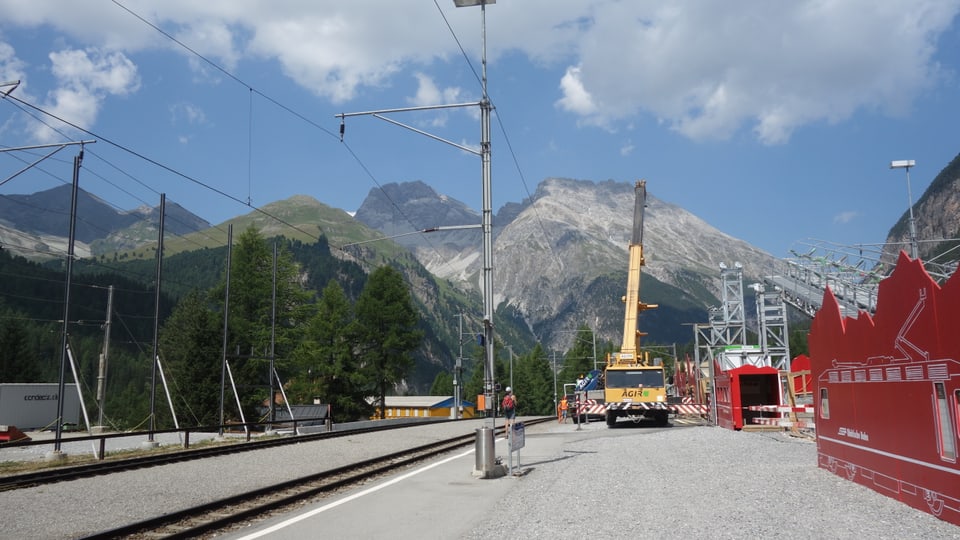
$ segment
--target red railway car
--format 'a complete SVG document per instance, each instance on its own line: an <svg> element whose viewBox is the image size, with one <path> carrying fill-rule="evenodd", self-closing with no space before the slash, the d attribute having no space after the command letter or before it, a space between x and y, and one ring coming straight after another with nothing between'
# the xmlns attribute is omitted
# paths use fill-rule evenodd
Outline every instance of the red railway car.
<svg viewBox="0 0 960 540"><path fill-rule="evenodd" d="M811 328L809 340L815 396L818 458L818 466L960 526L960 467L957 456L960 445L960 280L955 273L942 288L928 276L919 260L911 260L902 252L894 273L881 283L875 317L862 313L855 319L842 319L836 299L828 289Z"/></svg>
<svg viewBox="0 0 960 540"><path fill-rule="evenodd" d="M769 366L756 366L747 364L725 371L717 371L715 377L717 408L717 422L720 427L735 430L740 430L753 424L752 418L770 417L772 413L767 413L749 410L750 406L767 405L781 405L779 386L779 374L777 369Z"/></svg>

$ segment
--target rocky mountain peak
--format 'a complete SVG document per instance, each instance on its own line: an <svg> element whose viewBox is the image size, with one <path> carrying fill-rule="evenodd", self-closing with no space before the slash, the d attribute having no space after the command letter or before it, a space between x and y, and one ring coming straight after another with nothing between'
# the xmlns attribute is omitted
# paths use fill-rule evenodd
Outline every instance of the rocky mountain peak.
<svg viewBox="0 0 960 540"><path fill-rule="evenodd" d="M626 275L635 196L633 182L575 180L564 178L548 178L539 184L533 196L521 203L504 205L494 218L494 303L509 306L521 313L531 328L593 320L604 310L604 319L616 319ZM774 271L776 259L743 241L728 236L687 211L655 197L656 183L649 183L643 246L647 263L643 274L686 291L691 286L719 295L719 262L742 262L746 275L758 278ZM454 199L445 198L415 182L404 196L406 184L393 184L383 198L372 193L355 216L364 223L389 235L432 225L420 220L426 216L479 221L479 215ZM470 230L434 241L435 235L423 236L415 241L403 237L396 240L412 248L418 259L433 273L479 291L482 262L480 230ZM608 297L601 309L587 291L602 284ZM383 199L388 197L398 208L388 212ZM609 337L616 337L611 327Z"/></svg>

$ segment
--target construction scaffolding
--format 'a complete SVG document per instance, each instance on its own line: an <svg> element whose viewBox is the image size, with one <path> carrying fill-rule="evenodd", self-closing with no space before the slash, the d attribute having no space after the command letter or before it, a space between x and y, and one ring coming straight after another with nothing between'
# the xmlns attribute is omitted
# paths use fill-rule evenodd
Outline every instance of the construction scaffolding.
<svg viewBox="0 0 960 540"><path fill-rule="evenodd" d="M737 344L745 345L746 341L743 296L743 280L742 265L737 261L731 269L724 263L720 263L720 269L722 304L709 310L709 323L694 325L695 343L695 356L696 364L701 373L701 379L706 387L700 390L711 396L711 418L716 423L716 401L713 396L714 367L717 361L717 354L725 347Z"/></svg>
<svg viewBox="0 0 960 540"><path fill-rule="evenodd" d="M759 345L746 345L746 331L743 288L743 272L741 263L734 263L733 268L721 263L720 270L722 305L709 310L709 323L694 325L696 347L695 351L696 363L708 387L702 390L711 396L711 418L717 422L716 400L712 397L717 368L723 371L736 369L746 365L757 367L773 367L780 371L790 371L790 357L787 305L783 289L776 285L771 292L762 284L757 283L750 286L756 294ZM788 389L781 388L781 397L784 402L784 394Z"/></svg>

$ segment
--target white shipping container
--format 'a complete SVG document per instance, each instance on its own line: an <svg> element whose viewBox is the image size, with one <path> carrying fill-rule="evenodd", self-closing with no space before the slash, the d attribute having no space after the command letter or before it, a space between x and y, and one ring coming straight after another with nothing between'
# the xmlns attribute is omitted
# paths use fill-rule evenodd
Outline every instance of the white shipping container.
<svg viewBox="0 0 960 540"><path fill-rule="evenodd" d="M24 431L47 428L55 430L58 405L58 383L0 383L0 424L15 426ZM80 425L81 414L79 396L75 384L65 384L63 413L64 423L72 423Z"/></svg>

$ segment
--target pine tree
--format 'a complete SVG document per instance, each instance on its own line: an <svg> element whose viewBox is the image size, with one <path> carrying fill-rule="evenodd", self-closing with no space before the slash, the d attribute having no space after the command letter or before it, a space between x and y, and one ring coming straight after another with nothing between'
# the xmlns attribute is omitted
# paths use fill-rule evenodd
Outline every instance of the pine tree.
<svg viewBox="0 0 960 540"><path fill-rule="evenodd" d="M358 299L356 306L356 334L362 369L372 383L372 394L376 396L380 405L380 417L385 418L385 411L382 405L389 389L402 382L414 366L414 359L411 353L420 346L424 333L418 327L418 315L413 307L410 294L399 271L389 266L382 266L372 272Z"/></svg>
<svg viewBox="0 0 960 540"><path fill-rule="evenodd" d="M354 354L351 334L354 323L352 309L343 289L334 279L325 287L319 300L316 313L310 321L304 338L292 354L296 374L291 380L288 396L294 403L305 403L317 397L322 403L331 405L334 421L339 422L353 421L371 416L372 408L366 400L369 386Z"/></svg>
<svg viewBox="0 0 960 540"><path fill-rule="evenodd" d="M436 376L429 391L429 394L435 396L444 396L453 394L453 375L446 371L441 371Z"/></svg>
<svg viewBox="0 0 960 540"><path fill-rule="evenodd" d="M558 375L558 392L562 392L562 384L575 382L581 375L585 375L594 369L593 331L588 325L581 325L578 329L571 349L564 355L563 366ZM596 365L601 369L605 362L603 359L597 359Z"/></svg>
<svg viewBox="0 0 960 540"><path fill-rule="evenodd" d="M268 397L271 377L269 356L271 349L271 326L273 314L273 253L271 247L252 224L239 237L232 253L230 283L228 356L245 412L249 415L254 413ZM300 286L299 271L286 249L281 245L277 257L276 294L276 324L274 356L275 367L283 380L293 375L288 368L289 355L301 339L302 325L310 316L310 294ZM225 278L215 289L214 295L222 304L226 290Z"/></svg>
<svg viewBox="0 0 960 540"><path fill-rule="evenodd" d="M221 374L222 370L222 317L210 309L207 294L195 291L183 297L163 326L159 336L159 353L168 373L168 378L174 394L176 407L182 407L199 427L219 424Z"/></svg>
<svg viewBox="0 0 960 540"><path fill-rule="evenodd" d="M552 370L552 360L538 343L528 355L520 356L519 367L515 365L518 389L523 391L518 400L518 414L529 415L549 415L554 411L554 394L553 390L554 376Z"/></svg>
<svg viewBox="0 0 960 540"><path fill-rule="evenodd" d="M21 320L17 319L10 311L10 315L5 315L0 323L0 382L39 382L40 372L37 356L34 349L29 344L27 325Z"/></svg>

